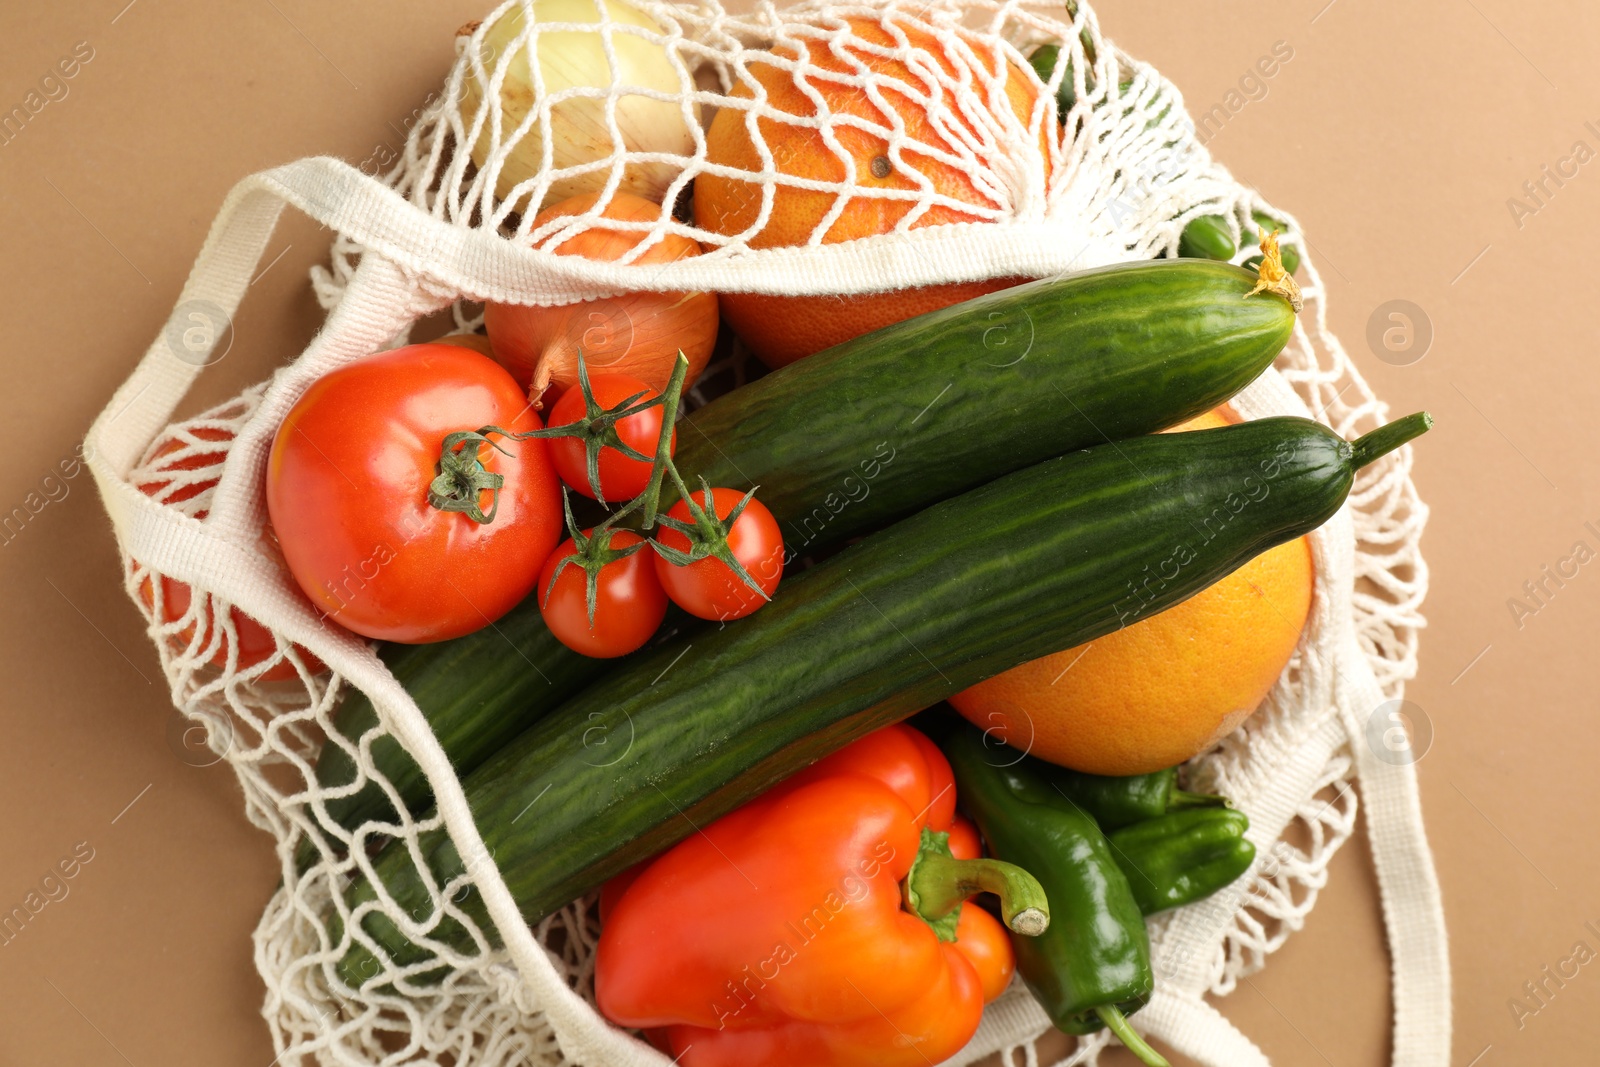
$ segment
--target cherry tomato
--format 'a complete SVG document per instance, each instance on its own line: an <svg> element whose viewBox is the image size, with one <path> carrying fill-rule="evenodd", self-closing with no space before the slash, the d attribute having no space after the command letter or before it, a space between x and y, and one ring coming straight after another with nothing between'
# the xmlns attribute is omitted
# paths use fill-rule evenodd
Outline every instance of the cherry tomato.
<svg viewBox="0 0 1600 1067"><path fill-rule="evenodd" d="M136 482L142 491L168 505L182 505L215 488L220 470L232 441L232 433L219 427L199 426L188 430L186 438L170 437L159 446ZM278 655L279 645L272 632L241 610L232 607L229 612L235 656L234 669L243 674ZM180 656L192 648L203 650L215 644L216 650L208 664L219 670L227 670L231 641L227 633L213 634L209 628L216 624L217 604L209 599L203 617L206 628L196 640L199 619L192 619L167 636L171 653ZM161 575L159 621L169 627L184 621L189 614L193 594L189 584ZM299 676L297 665L285 657L255 676L258 682L282 681ZM157 613L154 576L147 573L138 586L139 599L152 614ZM319 659L298 645L292 646L308 671L314 674L326 669ZM209 508L180 509L200 520L208 514ZM218 451L202 447L194 442L217 443ZM197 477L186 476L194 472L206 472Z"/></svg>
<svg viewBox="0 0 1600 1067"><path fill-rule="evenodd" d="M670 599L691 614L704 619L728 621L749 615L767 602L720 560L708 557L680 567L657 554L654 567ZM769 597L780 582L784 561L784 548L779 526L769 510L754 497L727 532L728 545L736 559ZM723 520L746 495L734 489L714 488L712 494L717 517ZM685 552L691 551L689 538L679 531L662 526L657 538L662 545ZM677 520L693 522L687 502L680 500L665 514ZM703 489L694 492L695 503L704 506Z"/></svg>
<svg viewBox="0 0 1600 1067"><path fill-rule="evenodd" d="M556 573L561 560L574 556L578 548L570 538L551 554L541 571L536 591L544 621L556 637L573 650L594 658L613 658L633 652L650 639L664 619L668 600L651 562L655 554L646 546L623 558L606 563L598 572L594 620L592 626L588 615L586 571L579 565L569 564ZM646 543L638 534L624 530L612 531L608 547L616 551Z"/></svg>
<svg viewBox="0 0 1600 1067"><path fill-rule="evenodd" d="M652 463L631 458L613 447L600 448L598 464L601 491L606 502L625 502L645 491L651 473ZM595 497L588 473L586 443L575 437L549 438L551 460L562 480L574 490L591 498ZM617 436L624 444L647 456L655 455L662 427L663 407L657 406L619 420L614 425ZM641 401L654 399L660 394L638 379L619 373L590 374L591 395L601 408L610 409L642 391ZM587 413L586 401L580 386L575 385L565 390L550 410L548 426L555 427L578 423ZM675 430L668 449L675 449Z"/></svg>
<svg viewBox="0 0 1600 1067"><path fill-rule="evenodd" d="M493 425L517 434L541 427L519 385L494 360L460 346L423 344L369 356L333 371L312 384L286 417L274 440L267 476L267 505L289 568L306 594L335 621L366 637L412 643L444 640L472 632L499 618L533 589L541 566L559 539L563 519L558 484L543 440L491 436L492 444L464 439L445 449L447 436ZM500 488L455 489L461 507L479 509L479 515L438 506L434 482L440 471L476 465L503 478Z"/></svg>

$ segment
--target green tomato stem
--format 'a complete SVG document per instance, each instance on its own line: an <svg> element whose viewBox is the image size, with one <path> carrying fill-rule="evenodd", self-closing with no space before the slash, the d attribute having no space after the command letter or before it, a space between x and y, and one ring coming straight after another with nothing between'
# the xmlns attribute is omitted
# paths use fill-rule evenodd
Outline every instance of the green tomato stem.
<svg viewBox="0 0 1600 1067"><path fill-rule="evenodd" d="M643 462L651 459L622 441L616 427L620 421L661 404L660 398L646 400L648 389L631 395L609 409L602 407L594 396L585 361L581 352L577 353L578 384L585 407L585 415L571 423L547 427L518 435L511 435L514 439L537 438L551 439L562 437L576 439L584 445L586 460L586 476L592 495L602 506L608 506L601 487L599 472L599 457L604 448L611 448L627 458Z"/></svg>
<svg viewBox="0 0 1600 1067"><path fill-rule="evenodd" d="M663 476L670 470L674 480L681 489L682 482L671 462L671 444L678 408L688 369L687 357L680 350L666 389L662 396L662 425L649 481L643 495L643 507L642 526L645 531L652 529L656 522Z"/></svg>
<svg viewBox="0 0 1600 1067"><path fill-rule="evenodd" d="M587 537L577 525L571 511L569 491L563 488L563 507L569 534L574 544L574 552L559 560L541 597L540 604L546 606L562 571L569 566L579 567L585 574L586 602L589 627L593 629L596 616L599 574L611 563L624 559L642 549L646 543L642 540L624 549L612 549L611 544L614 523L635 509L639 503L637 498L593 529Z"/></svg>
<svg viewBox="0 0 1600 1067"><path fill-rule="evenodd" d="M435 477L429 485L427 498L430 505L442 511L462 513L477 523L487 524L493 521L498 505L498 492L505 482L502 474L487 471L478 455L483 444L504 452L486 436L492 432L506 433L496 427L484 427L477 431L460 431L449 434L443 440ZM480 494L485 491L491 494L490 509L484 513L479 502Z"/></svg>

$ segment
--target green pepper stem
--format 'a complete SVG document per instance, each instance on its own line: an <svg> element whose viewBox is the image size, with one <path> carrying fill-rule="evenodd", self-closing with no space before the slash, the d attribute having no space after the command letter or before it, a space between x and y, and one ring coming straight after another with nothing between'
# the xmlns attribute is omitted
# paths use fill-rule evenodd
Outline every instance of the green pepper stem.
<svg viewBox="0 0 1600 1067"><path fill-rule="evenodd" d="M1227 805L1227 799L1221 795L1211 794L1203 794L1174 789L1171 794L1168 802L1167 811L1173 811L1202 808L1222 807Z"/></svg>
<svg viewBox="0 0 1600 1067"><path fill-rule="evenodd" d="M1033 876L1018 866L992 858L959 859L924 849L907 878L907 896L916 914L931 924L956 911L966 899L980 892L994 893L1000 900L1003 921L1010 930L1025 936L1039 936L1049 925L1049 905L1043 888Z"/></svg>
<svg viewBox="0 0 1600 1067"><path fill-rule="evenodd" d="M1106 1027L1143 1063L1149 1067L1170 1067L1169 1062L1151 1047L1131 1026L1121 1011L1113 1005L1098 1006L1094 1010Z"/></svg>
<svg viewBox="0 0 1600 1067"><path fill-rule="evenodd" d="M1374 430L1352 442L1354 466L1361 468L1378 459L1430 429L1433 423L1431 415L1424 411L1400 418Z"/></svg>

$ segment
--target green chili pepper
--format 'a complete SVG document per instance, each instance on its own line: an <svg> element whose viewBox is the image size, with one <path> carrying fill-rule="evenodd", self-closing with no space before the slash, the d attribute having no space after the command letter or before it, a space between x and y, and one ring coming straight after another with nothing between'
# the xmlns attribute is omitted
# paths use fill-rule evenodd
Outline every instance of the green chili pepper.
<svg viewBox="0 0 1600 1067"><path fill-rule="evenodd" d="M1252 865L1256 849L1244 836L1250 826L1247 816L1236 810L1221 808L1181 810L1123 827L1107 835L1113 857L1125 875L1142 913L1146 916L1205 898L1235 881Z"/></svg>
<svg viewBox="0 0 1600 1067"><path fill-rule="evenodd" d="M1050 768L1048 772L1051 785L1065 798L1085 809L1106 833L1140 821L1157 818L1171 811L1195 808L1221 808L1227 802L1219 796L1186 792L1177 788L1175 768L1135 776L1111 777L1084 773L1061 768Z"/></svg>
<svg viewBox="0 0 1600 1067"><path fill-rule="evenodd" d="M1179 238L1178 255L1183 258L1200 258L1221 261L1230 261L1238 251L1226 217L1215 215L1206 215L1193 218L1184 228Z"/></svg>
<svg viewBox="0 0 1600 1067"><path fill-rule="evenodd" d="M1236 255L1238 250L1229 228L1228 220L1221 215L1198 216L1188 223L1180 235L1178 253L1180 257L1229 261ZM1299 265L1300 257L1297 246L1289 242L1280 248L1284 269L1293 274ZM1288 228L1285 224L1261 212L1253 212L1253 218L1258 228L1282 232ZM1259 244L1259 233L1247 226L1241 229L1241 239L1249 248ZM1263 258L1258 254L1245 260L1243 266L1257 270Z"/></svg>
<svg viewBox="0 0 1600 1067"><path fill-rule="evenodd" d="M932 728L954 769L958 795L997 858L1026 866L1044 887L1050 908L1051 926L1039 937L1013 938L1018 970L1056 1026L1067 1033L1086 1034L1108 1026L1146 1065L1166 1067L1166 1062L1127 1023L1125 1016L1144 1006L1153 991L1153 979L1148 938L1138 903L1094 818L1051 786L1040 762L993 740L965 722L953 728L936 722Z"/></svg>
<svg viewBox="0 0 1600 1067"><path fill-rule="evenodd" d="M1029 55L1029 63L1041 81L1048 86L1060 53L1059 45L1045 43ZM1077 99L1072 66L1069 61L1056 92L1058 111L1058 121L1064 124ZM1124 92L1130 89L1133 83L1131 79L1119 80L1120 89ZM1166 111L1165 107L1146 127L1153 126ZM1088 91L1094 90L1094 82L1091 76L1087 84Z"/></svg>
<svg viewBox="0 0 1600 1067"><path fill-rule="evenodd" d="M1195 218L1186 225L1180 236L1178 255L1184 258L1201 258L1230 262L1239 251L1227 219L1221 216L1210 215ZM1029 63L1041 81L1048 85L1060 56L1060 47L1055 44L1043 44L1029 55ZM1064 123L1077 100L1072 68L1070 62L1056 91L1059 119ZM1297 270L1300 260L1298 248L1292 243L1281 246L1281 257L1285 270L1292 274ZM1282 231L1288 226L1261 212L1252 212L1257 227ZM1259 244L1259 235L1249 227L1241 227L1240 240L1250 247ZM1243 267L1258 269L1262 259L1259 253L1244 261ZM1165 116L1169 104L1145 126L1150 129ZM1131 87L1132 81L1120 81L1120 88L1125 91Z"/></svg>
<svg viewBox="0 0 1600 1067"><path fill-rule="evenodd" d="M1037 48L1029 57L1030 64L1042 82L1049 83L1060 54L1060 46L1056 44L1044 44ZM1064 123L1068 113L1076 102L1076 95L1072 70L1069 64L1057 93L1059 119ZM1086 59L1092 66L1096 61L1096 47L1086 26L1078 35ZM1065 5L1069 18L1076 20L1077 14L1075 0L1066 0Z"/></svg>
<svg viewBox="0 0 1600 1067"><path fill-rule="evenodd" d="M1047 85L1053 75L1060 53L1059 45L1045 44L1036 49L1029 57L1029 62L1041 81ZM1058 114L1063 120L1076 102L1076 95L1072 70L1069 65L1057 90Z"/></svg>

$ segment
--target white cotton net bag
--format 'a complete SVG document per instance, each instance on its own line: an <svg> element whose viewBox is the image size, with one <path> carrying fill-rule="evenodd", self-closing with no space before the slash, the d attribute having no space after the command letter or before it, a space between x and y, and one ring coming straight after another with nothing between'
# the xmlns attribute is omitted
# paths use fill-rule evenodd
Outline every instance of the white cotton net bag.
<svg viewBox="0 0 1600 1067"><path fill-rule="evenodd" d="M1266 204L1201 149L1177 89L1108 42L1088 5L1047 8L995 0L799 5L732 15L713 1L512 0L463 37L446 88L411 131L401 161L379 181L333 159L308 159L246 178L227 199L166 328L90 431L91 462L124 553L128 591L148 617L175 703L237 772L250 819L274 837L284 874L256 930L256 963L268 989L264 1010L280 1061L332 1064L666 1064L666 1058L595 1014L591 984L597 927L588 899L528 927L483 847L454 768L412 700L366 642L322 623L287 576L267 528L262 488L267 450L280 419L319 374L404 340L416 319L445 309L471 327L483 301L558 305L628 290L719 291L760 310L772 298L974 286L1174 253L1182 227L1198 215L1220 215L1239 233L1255 210L1270 210L1303 248L1294 217ZM1409 448L1361 472L1346 507L1312 537L1318 581L1310 621L1291 666L1248 725L1188 768L1191 781L1229 795L1249 816L1259 861L1232 889L1151 922L1158 991L1133 1026L1210 1066L1268 1062L1205 998L1226 995L1304 922L1364 799L1393 960L1395 1064L1444 1067L1449 1052L1450 1000L1443 920L1409 752L1369 726L1413 674L1427 570L1417 548L1426 513L1411 481ZM168 425L241 300L285 202L336 231L332 263L312 279L330 317L310 347L266 382L207 414ZM431 889L432 912L413 916L384 896L369 904L450 965L440 982L389 967L355 990L334 969L352 942L343 885L372 872L372 847L416 848L421 833L448 832L469 873ZM1325 289L1309 256L1301 269L1305 310L1278 364L1234 401L1241 415L1304 414L1354 438L1388 415L1326 325ZM400 797L369 756L373 740L391 734L421 766L438 804L434 813L345 830L330 818L314 762L350 689L366 693L381 721L351 754L366 781ZM596 211L538 223L538 207L581 193L641 195L665 205L631 255L601 263L548 250L595 222ZM1019 983L991 1007L958 1064L1019 1048L1030 1063L1048 1020ZM704 254L646 267L634 261L667 233L700 241ZM706 124L720 111L738 114L737 153L711 140ZM1040 43L1062 47L1047 85L1026 64ZM455 904L469 883L481 895L493 928L482 927ZM572 84L572 57L614 74L601 88ZM432 938L444 919L465 925L474 947L465 951ZM731 355L706 380L737 384L745 364ZM1106 1038L1084 1039L1070 1062L1095 1062ZM1072 108L1058 116L1053 101L1062 82L1072 85Z"/></svg>

